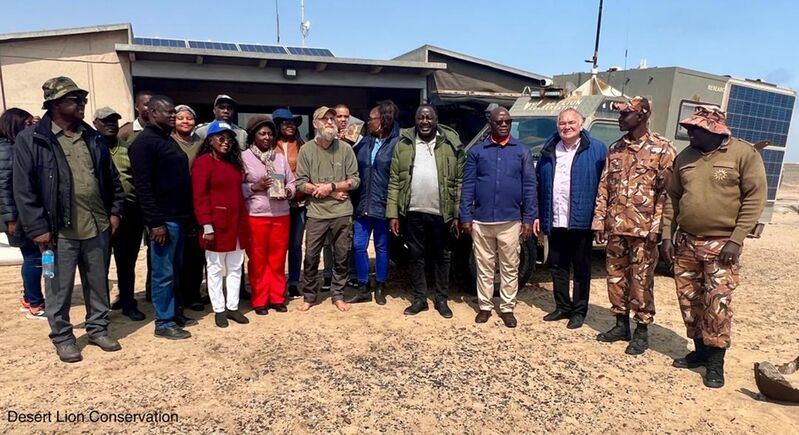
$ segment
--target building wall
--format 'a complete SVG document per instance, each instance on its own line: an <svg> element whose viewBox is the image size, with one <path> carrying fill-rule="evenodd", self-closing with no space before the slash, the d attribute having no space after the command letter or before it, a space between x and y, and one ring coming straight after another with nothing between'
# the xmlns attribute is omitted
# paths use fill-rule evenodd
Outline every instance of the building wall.
<svg viewBox="0 0 799 435"><path fill-rule="evenodd" d="M128 42L128 34L126 30L112 31L53 37L47 37L6 41L0 42L0 71L2 75L0 90L3 111L11 107L19 107L36 115L42 115L42 85L47 79L57 76L69 76L81 87L89 92L86 112L87 122L97 107L110 106L122 115L122 123L133 119L132 84L129 59L118 56L114 44Z"/></svg>

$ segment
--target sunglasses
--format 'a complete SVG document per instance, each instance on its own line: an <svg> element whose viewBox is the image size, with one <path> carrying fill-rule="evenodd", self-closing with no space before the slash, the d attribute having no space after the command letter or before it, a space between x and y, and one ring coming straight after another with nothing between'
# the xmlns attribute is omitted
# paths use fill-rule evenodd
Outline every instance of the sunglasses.
<svg viewBox="0 0 799 435"><path fill-rule="evenodd" d="M219 136L212 136L212 140L220 144L231 144L235 143L236 139L228 136L217 135Z"/></svg>
<svg viewBox="0 0 799 435"><path fill-rule="evenodd" d="M88 103L88 99L86 97L72 96L66 96L68 97L63 97L63 100L68 100L73 102L78 105L85 105Z"/></svg>
<svg viewBox="0 0 799 435"><path fill-rule="evenodd" d="M499 125L509 125L513 122L512 121L511 119L507 119L503 120L491 120L492 123Z"/></svg>

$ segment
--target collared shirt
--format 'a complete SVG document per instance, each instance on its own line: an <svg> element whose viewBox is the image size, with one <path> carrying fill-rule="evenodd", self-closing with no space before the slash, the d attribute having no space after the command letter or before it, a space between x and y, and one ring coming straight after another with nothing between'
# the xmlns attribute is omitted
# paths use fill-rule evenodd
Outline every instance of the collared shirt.
<svg viewBox="0 0 799 435"><path fill-rule="evenodd" d="M116 144L108 148L113 162L119 174L125 195L126 201L133 202L136 200L136 196L130 159L128 153L129 144L122 139L118 137Z"/></svg>
<svg viewBox="0 0 799 435"><path fill-rule="evenodd" d="M143 130L143 128L144 128L140 122L138 116L134 121L132 126L132 130L135 132L139 132Z"/></svg>
<svg viewBox="0 0 799 435"><path fill-rule="evenodd" d="M573 162L580 144L580 138L572 147L566 147L562 141L559 141L555 148L555 160L556 164L553 187L552 203L553 221L552 226L556 228L568 228L569 223L571 184L571 170Z"/></svg>
<svg viewBox="0 0 799 435"><path fill-rule="evenodd" d="M60 230L59 237L75 240L86 240L94 237L108 229L110 225L108 216L99 189L99 184L95 175L93 162L87 144L83 138L84 128L80 125L72 137L68 137L63 130L56 123L52 123L52 131L59 143L66 157L67 162L72 175L72 198L69 225Z"/></svg>
<svg viewBox="0 0 799 435"><path fill-rule="evenodd" d="M637 140L630 139L626 135L610 146L606 164L600 179L592 227L593 231L604 231L612 235L620 235L636 237L646 237L651 233L660 233L662 215L667 196L666 189L676 152L672 143L659 134L650 131Z"/></svg>
<svg viewBox="0 0 799 435"><path fill-rule="evenodd" d="M370 164L374 164L375 159L380 149L387 140L389 138L382 138L384 139L376 138L375 139L374 144L372 149L371 151L370 160Z"/></svg>
<svg viewBox="0 0 799 435"><path fill-rule="evenodd" d="M437 215L441 215L440 206L438 173L435 151L438 134L428 142L423 140L417 134L415 137L415 157L413 165L413 173L410 192L410 200L408 210L412 212L422 212Z"/></svg>
<svg viewBox="0 0 799 435"><path fill-rule="evenodd" d="M526 224L531 224L538 215L536 193L536 179L531 150L526 146L512 137L505 146L495 143L490 137L473 147L469 152L464 169L463 184L460 207L460 215L462 222L469 223L474 221L482 223L493 223L515 221L521 221Z"/></svg>

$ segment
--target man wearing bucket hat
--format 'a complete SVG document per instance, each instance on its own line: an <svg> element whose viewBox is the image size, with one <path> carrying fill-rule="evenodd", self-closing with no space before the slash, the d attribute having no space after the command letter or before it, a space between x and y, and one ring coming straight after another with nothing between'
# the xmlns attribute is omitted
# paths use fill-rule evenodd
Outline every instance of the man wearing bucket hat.
<svg viewBox="0 0 799 435"><path fill-rule="evenodd" d="M108 150L95 130L83 121L88 92L80 88L69 77L57 77L46 81L42 87L46 113L35 127L25 130L16 137L13 179L14 194L23 231L43 250L49 248L55 251L55 277L46 280L46 313L51 330L50 335L60 359L65 362L76 362L82 359L69 317L76 267L80 272L86 312L85 328L91 343L106 351L117 351L121 349L119 342L108 335L110 305L107 280L111 238L119 226L125 198L121 182Z"/></svg>
<svg viewBox="0 0 799 435"><path fill-rule="evenodd" d="M224 94L220 94L215 97L213 111L215 119L213 120L227 123L231 126L236 136L239 148L243 150L247 148L246 139L247 141L247 134L245 130L237 125L233 121L233 116L237 108L237 102L231 96ZM207 131L211 123L200 124L196 129L195 132L201 140L204 140L207 134Z"/></svg>
<svg viewBox="0 0 799 435"><path fill-rule="evenodd" d="M648 347L648 325L652 323L655 315L654 296L654 269L657 262L657 244L660 237L662 213L666 198L666 187L676 152L672 144L662 136L649 130L648 123L651 114L650 103L646 98L636 96L624 103L616 104L619 112L619 128L627 133L610 146L606 163L600 179L592 228L595 232L595 240L599 243L607 242L607 257L606 261L608 292L612 311L616 317L616 325L611 329L598 335L597 340L604 342L631 340L625 351L628 355L641 355ZM632 310L637 326L631 338L630 334L629 314Z"/></svg>
<svg viewBox="0 0 799 435"><path fill-rule="evenodd" d="M716 106L698 106L692 116L681 121L680 125L687 129L690 145L677 156L674 165L674 174L668 186L669 201L664 212L662 253L666 261L673 264L678 301L688 337L694 340L695 350L672 363L679 368L707 367L703 382L710 389L724 386L724 361L726 350L731 345L732 295L739 282L739 258L744 240L757 223L767 200L767 183L764 164L760 155L751 144L733 137L726 123L726 114Z"/></svg>
<svg viewBox="0 0 799 435"><path fill-rule="evenodd" d="M119 300L112 305L112 309L121 309L124 315L135 321L145 320L145 316L137 307L137 303L134 298L135 268L142 241L143 223L133 183L133 176L128 151L129 144L124 140L118 137L120 114L110 107L103 107L94 112L93 123L98 132L102 136L117 170L125 193L124 218L121 222L119 231L112 241L112 249L117 271L117 282L119 293Z"/></svg>
<svg viewBox="0 0 799 435"><path fill-rule="evenodd" d="M344 300L343 290L346 282L348 254L351 246L351 231L353 207L349 197L349 191L357 189L360 183L357 160L353 151L349 145L338 140L335 119L335 110L324 105L315 110L313 116L313 124L316 134L315 139L301 148L298 158L296 188L306 194L308 202L304 267L302 286L304 302L299 310L306 311L318 303L319 283L317 278L320 253L328 237L333 250L334 264L333 276L331 288L332 300L338 310L343 312L349 310L349 305Z"/></svg>

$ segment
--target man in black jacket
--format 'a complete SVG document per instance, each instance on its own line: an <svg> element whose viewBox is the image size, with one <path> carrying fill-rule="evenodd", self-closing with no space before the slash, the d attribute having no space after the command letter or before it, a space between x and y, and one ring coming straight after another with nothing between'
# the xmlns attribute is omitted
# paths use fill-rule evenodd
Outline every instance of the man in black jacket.
<svg viewBox="0 0 799 435"><path fill-rule="evenodd" d="M45 114L39 124L20 133L16 139L13 181L20 222L26 234L42 249L53 248L56 254L55 277L46 281L46 313L51 329L50 337L62 362L76 362L82 359L69 317L75 270L79 269L86 308L85 324L89 342L107 351L118 351L122 346L107 334L110 307L107 283L110 241L119 226L124 204L124 193L118 173L113 164L109 153L96 131L83 121L88 92L81 89L68 77L55 77L43 84Z"/></svg>
<svg viewBox="0 0 799 435"><path fill-rule="evenodd" d="M149 122L129 147L129 156L132 164L134 183L143 217L150 236L150 264L152 276L152 300L155 311L155 336L171 339L186 339L192 335L180 326L196 324L196 320L184 318L176 310L175 294L176 280L182 265L182 254L186 226L193 217L192 190L187 156L176 142L170 139L170 134L175 125L176 113L173 100L161 95L154 95L148 103Z"/></svg>

